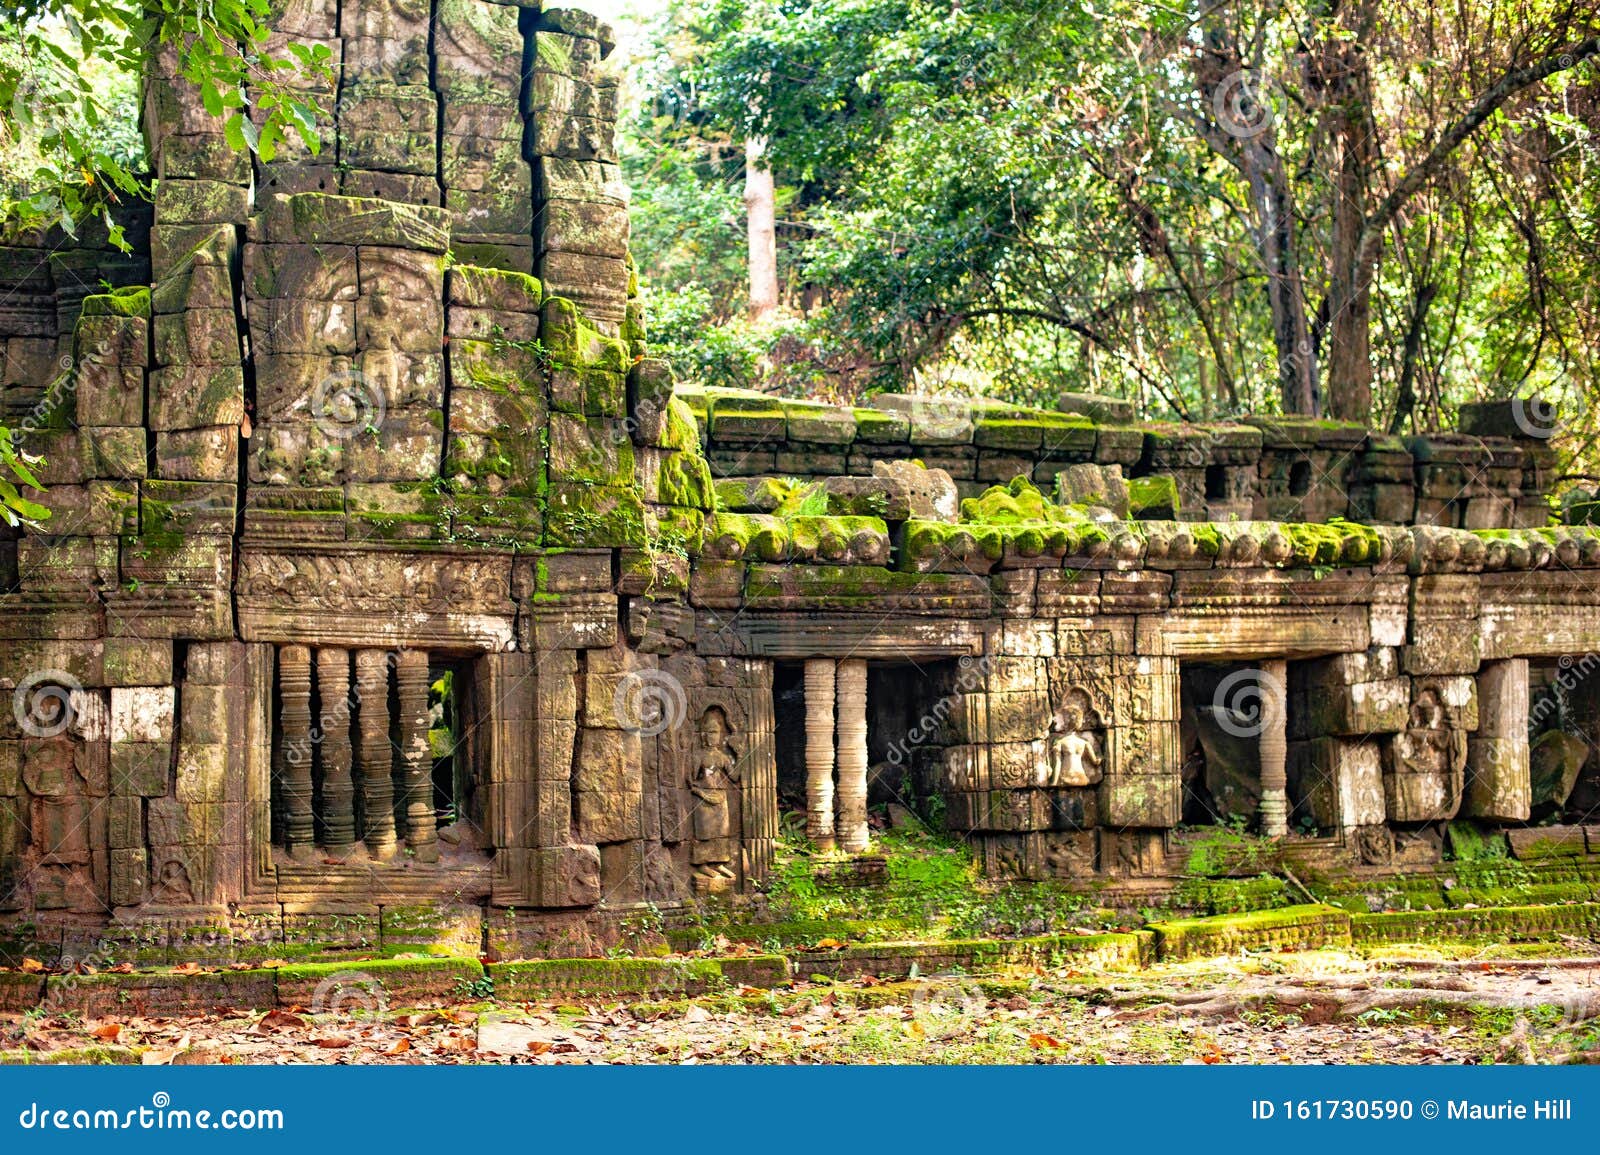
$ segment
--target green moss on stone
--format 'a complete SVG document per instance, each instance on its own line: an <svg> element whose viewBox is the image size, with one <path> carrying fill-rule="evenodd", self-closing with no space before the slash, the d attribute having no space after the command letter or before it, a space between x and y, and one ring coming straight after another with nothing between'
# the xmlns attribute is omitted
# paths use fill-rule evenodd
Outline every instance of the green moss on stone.
<svg viewBox="0 0 1600 1155"><path fill-rule="evenodd" d="M1180 510L1179 495L1175 479L1168 475L1157 475L1130 479L1127 483L1129 498L1130 515L1135 518L1152 517L1163 519L1176 517Z"/></svg>
<svg viewBox="0 0 1600 1155"><path fill-rule="evenodd" d="M146 286L126 286L107 293L89 295L82 300L82 316L113 316L151 318L151 289Z"/></svg>

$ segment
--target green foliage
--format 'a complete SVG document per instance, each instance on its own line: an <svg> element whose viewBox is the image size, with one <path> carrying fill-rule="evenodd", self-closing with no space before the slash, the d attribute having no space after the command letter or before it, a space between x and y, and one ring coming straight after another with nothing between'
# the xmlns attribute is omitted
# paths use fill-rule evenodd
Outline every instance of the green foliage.
<svg viewBox="0 0 1600 1155"><path fill-rule="evenodd" d="M1105 915L1093 909L1089 898L1060 883L996 882L983 878L967 844L924 829L879 831L874 837L874 850L887 859L887 882L882 886L840 890L819 884L816 871L829 858L813 854L804 840L784 840L768 888L776 947L795 941L809 946L824 935L860 940L897 941L937 934L952 938L1025 936L1054 933L1076 925L1104 929Z"/></svg>
<svg viewBox="0 0 1600 1155"><path fill-rule="evenodd" d="M18 488L19 484L41 492L44 488L33 472L33 468L41 463L42 459L23 450L12 431L0 425L0 516L7 525L36 527L50 516L50 511L42 505L23 496Z"/></svg>
<svg viewBox="0 0 1600 1155"><path fill-rule="evenodd" d="M137 123L138 78L148 63L164 50L174 59L182 98L195 99L217 120L230 145L271 159L292 131L315 153L320 148L314 99L288 84L296 77L327 76L330 54L326 46L288 43L280 56L266 51L270 0L216 0L198 5L179 0L29 0L13 8L0 30L0 227L8 231L58 225L71 235L88 219L100 217L114 245L127 245L109 211L121 198L147 195Z"/></svg>
<svg viewBox="0 0 1600 1155"><path fill-rule="evenodd" d="M780 273L786 306L806 322L808 368L840 396L911 384L1048 404L1062 387L1133 396L1147 412L1199 416L1278 409L1283 365L1307 354L1275 336L1258 190L1243 167L1246 141L1277 164L1293 219L1287 233L1316 366L1331 390L1350 396L1354 362L1371 365L1373 403L1350 415L1401 430L1448 428L1458 401L1537 390L1580 418L1561 431L1568 455L1590 458L1600 420L1586 400L1600 378L1600 289L1592 275L1600 216L1600 73L1586 47L1599 30L1592 11L1518 0L1481 4L1445 29L1415 0L1306 11L1250 0L1193 8L1122 0L1095 6L981 0L954 6L878 0L743 4L730 0L676 0L663 12L635 81L648 111L624 129L647 163L628 173L646 199L649 235L667 242L668 260L640 248L654 309L693 283L699 289L667 344L689 366L741 385L770 380L786 356L737 327L744 289L737 195L744 139L762 138L780 191ZM1339 257L1350 223L1374 222L1399 178L1415 174L1399 212L1380 230L1364 352L1330 300L1349 279ZM1553 62L1442 152L1438 142L1503 75ZM1347 119L1373 147L1367 160L1344 147Z"/></svg>
<svg viewBox="0 0 1600 1155"><path fill-rule="evenodd" d="M1244 816L1235 816L1234 825L1203 828L1204 836L1189 844L1190 852L1184 868L1185 877L1196 879L1214 879L1231 875L1260 874L1277 864L1277 846L1273 840L1256 837L1246 831Z"/></svg>

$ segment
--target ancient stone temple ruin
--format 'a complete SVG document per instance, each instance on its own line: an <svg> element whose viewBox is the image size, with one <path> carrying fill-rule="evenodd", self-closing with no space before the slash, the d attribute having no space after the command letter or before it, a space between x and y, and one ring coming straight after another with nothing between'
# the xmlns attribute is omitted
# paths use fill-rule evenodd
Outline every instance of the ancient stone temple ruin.
<svg viewBox="0 0 1600 1155"><path fill-rule="evenodd" d="M1136 424L1125 402L1069 393L1050 411L965 399L883 395L860 409L683 386L648 351L613 140L617 98L609 31L584 13L478 0L281 0L273 37L327 46L320 152L296 146L266 163L232 149L165 53L150 59L143 115L157 182L153 215L128 214L131 257L85 234L0 249L4 421L42 465L49 521L0 541L0 912L11 933L50 941L207 932L313 945L361 937L527 955L593 952L627 911L759 902L781 827L848 857L871 849L870 809L894 801L970 840L991 877L1091 885L1109 900L1167 888L1194 832L1221 825L1259 830L1320 869L1378 876L1439 868L1453 823L1583 860L1599 854L1598 683L1600 536L1551 518L1552 454L1522 401L1467 406L1454 433L1402 439L1330 422L1263 418L1216 425Z"/></svg>

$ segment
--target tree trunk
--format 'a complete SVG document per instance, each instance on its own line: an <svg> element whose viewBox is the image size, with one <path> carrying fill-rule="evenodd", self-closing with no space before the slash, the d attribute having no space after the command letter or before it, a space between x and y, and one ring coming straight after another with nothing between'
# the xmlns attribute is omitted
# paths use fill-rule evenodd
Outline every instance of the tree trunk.
<svg viewBox="0 0 1600 1155"><path fill-rule="evenodd" d="M1415 379L1422 338L1425 328L1426 316L1439 287L1430 281L1422 285L1417 292L1411 320L1404 340L1402 368L1397 394L1396 407L1388 427L1389 434L1401 434L1406 430L1416 406Z"/></svg>
<svg viewBox="0 0 1600 1155"><path fill-rule="evenodd" d="M1374 164L1371 80L1363 46L1372 24L1368 5L1358 2L1345 10L1354 34L1351 39L1325 30L1311 61L1315 84L1322 89L1329 115L1328 124L1338 153L1334 178L1328 299L1327 394L1329 414L1337 419L1369 422L1372 402L1372 369L1370 343L1370 296L1375 267L1363 259L1361 251L1366 222L1371 169Z"/></svg>
<svg viewBox="0 0 1600 1155"><path fill-rule="evenodd" d="M1236 31L1214 15L1205 28L1205 47L1194 65L1202 107L1214 111L1215 119L1201 118L1199 128L1209 146L1238 169L1248 185L1254 243L1266 276L1282 406L1286 413L1321 417L1322 400L1317 359L1313 346L1298 258L1293 202L1283 161L1275 146L1275 110L1268 105L1258 69L1246 67Z"/></svg>
<svg viewBox="0 0 1600 1155"><path fill-rule="evenodd" d="M1282 161L1273 146L1273 131L1269 128L1253 139L1243 142L1243 165L1256 218L1255 241L1265 267L1283 409L1285 413L1321 417L1322 401L1317 358L1313 349L1296 249L1292 203Z"/></svg>
<svg viewBox="0 0 1600 1155"><path fill-rule="evenodd" d="M775 184L772 170L764 164L765 140L754 137L745 144L746 163L744 201L747 212L749 299L748 316L753 323L762 324L770 323L776 316L779 297L775 231Z"/></svg>

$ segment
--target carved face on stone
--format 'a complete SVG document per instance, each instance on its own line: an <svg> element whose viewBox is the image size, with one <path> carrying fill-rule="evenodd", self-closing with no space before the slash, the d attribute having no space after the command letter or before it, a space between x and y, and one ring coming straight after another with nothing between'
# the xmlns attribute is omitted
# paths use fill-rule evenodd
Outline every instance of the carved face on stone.
<svg viewBox="0 0 1600 1155"><path fill-rule="evenodd" d="M1433 730L1442 729L1444 725L1444 709L1435 690L1427 689L1419 694L1410 711L1409 728L1420 730Z"/></svg>
<svg viewBox="0 0 1600 1155"><path fill-rule="evenodd" d="M703 714L699 724L699 731L702 747L708 750L717 750L725 746L729 732L727 721L721 710L713 707Z"/></svg>

